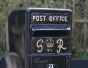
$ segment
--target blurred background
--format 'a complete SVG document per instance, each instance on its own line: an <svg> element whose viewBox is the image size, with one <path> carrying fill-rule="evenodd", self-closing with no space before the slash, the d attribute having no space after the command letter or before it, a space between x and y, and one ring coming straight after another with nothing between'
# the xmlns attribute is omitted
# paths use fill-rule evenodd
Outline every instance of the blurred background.
<svg viewBox="0 0 88 68"><path fill-rule="evenodd" d="M36 7L43 8L57 8L64 9L62 8L66 9L64 8L70 9L72 10L73 16L72 29L73 27L72 34L73 41L72 44L72 49L71 47L72 51L73 55L72 53L72 59L84 59L88 60L88 0L0 0L0 60L5 57L5 43L6 39L5 41L6 30L5 28L8 18L9 15L13 10L21 8L35 7L36 9Z"/></svg>

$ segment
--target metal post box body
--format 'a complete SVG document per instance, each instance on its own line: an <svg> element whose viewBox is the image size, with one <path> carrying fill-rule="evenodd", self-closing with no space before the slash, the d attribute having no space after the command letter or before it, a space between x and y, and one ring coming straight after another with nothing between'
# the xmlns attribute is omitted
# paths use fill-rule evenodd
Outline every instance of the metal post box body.
<svg viewBox="0 0 88 68"><path fill-rule="evenodd" d="M13 42L14 42L14 38L15 38L15 42L17 42L16 39L20 39L17 41L21 40L22 41L17 43L20 45L19 48L17 47L14 47L18 49L15 49L13 47L13 43L10 43L10 46L12 46L10 49L12 50L10 51L14 51L16 52L22 56L23 61L25 61L25 68L70 68L70 58L71 54L70 50L72 43L71 45L72 39L72 11L68 9L59 9L43 8L28 8L28 9L15 12L14 17L16 13L17 15L18 16L14 19L13 23L15 20L15 22L19 20L19 24L15 23L17 25L19 25L14 28L17 29L16 33L12 33L11 26L9 29L11 30L9 31L11 35L10 36L11 38L9 39ZM19 13L23 11L23 15L22 17L22 13ZM14 46L18 45L16 44L14 44ZM22 47L20 51L20 46ZM19 29L22 29L20 31ZM21 27L20 25L21 22ZM22 50L23 47L23 52ZM11 19L11 16L10 17ZM22 42L23 41L25 42Z"/></svg>

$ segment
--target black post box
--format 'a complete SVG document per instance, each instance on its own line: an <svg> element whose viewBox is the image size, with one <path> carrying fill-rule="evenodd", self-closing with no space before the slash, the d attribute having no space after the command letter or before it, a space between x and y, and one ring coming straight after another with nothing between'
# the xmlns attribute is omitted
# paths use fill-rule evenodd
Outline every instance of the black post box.
<svg viewBox="0 0 88 68"><path fill-rule="evenodd" d="M9 43L10 47L9 51L11 52L12 51L17 53L22 57L23 63L25 60L25 68L70 68L70 59L71 53L72 39L72 11L68 9L59 9L43 8L27 8L29 9L21 10L17 10L12 13L9 17ZM22 46L24 52L21 52ZM21 43L20 41L21 39Z"/></svg>

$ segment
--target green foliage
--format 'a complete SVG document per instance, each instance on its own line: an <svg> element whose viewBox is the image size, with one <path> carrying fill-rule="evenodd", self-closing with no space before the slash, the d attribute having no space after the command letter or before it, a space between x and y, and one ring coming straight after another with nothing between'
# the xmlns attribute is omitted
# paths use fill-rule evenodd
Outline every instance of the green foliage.
<svg viewBox="0 0 88 68"><path fill-rule="evenodd" d="M2 23L3 25L3 16L0 16L0 32L4 31L3 30Z"/></svg>
<svg viewBox="0 0 88 68"><path fill-rule="evenodd" d="M57 0L32 0L31 3L24 5L27 7L33 7L37 8L35 7L44 8L59 8L63 7L62 4L63 6L63 1Z"/></svg>
<svg viewBox="0 0 88 68"><path fill-rule="evenodd" d="M83 60L88 59L88 51L80 51L76 53L71 57L74 59L80 59L78 60L82 59Z"/></svg>
<svg viewBox="0 0 88 68"><path fill-rule="evenodd" d="M1 50L0 51L0 60L5 57L5 52Z"/></svg>
<svg viewBox="0 0 88 68"><path fill-rule="evenodd" d="M3 25L2 27L4 19L4 18L1 14L0 17L0 61L2 57L3 59L4 55L4 50L3 52L4 47L3 49L5 41L3 40L5 39L4 36Z"/></svg>
<svg viewBox="0 0 88 68"><path fill-rule="evenodd" d="M31 7L42 7L43 3L43 1L41 0L32 0L32 2L28 5Z"/></svg>

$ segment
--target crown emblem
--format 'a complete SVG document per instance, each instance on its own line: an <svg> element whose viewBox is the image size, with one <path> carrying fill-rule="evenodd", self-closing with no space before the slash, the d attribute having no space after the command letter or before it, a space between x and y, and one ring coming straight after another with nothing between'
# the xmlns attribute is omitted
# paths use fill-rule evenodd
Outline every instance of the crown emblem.
<svg viewBox="0 0 88 68"><path fill-rule="evenodd" d="M54 40L52 38L48 38L46 41L47 48L48 47L53 47L54 43Z"/></svg>

